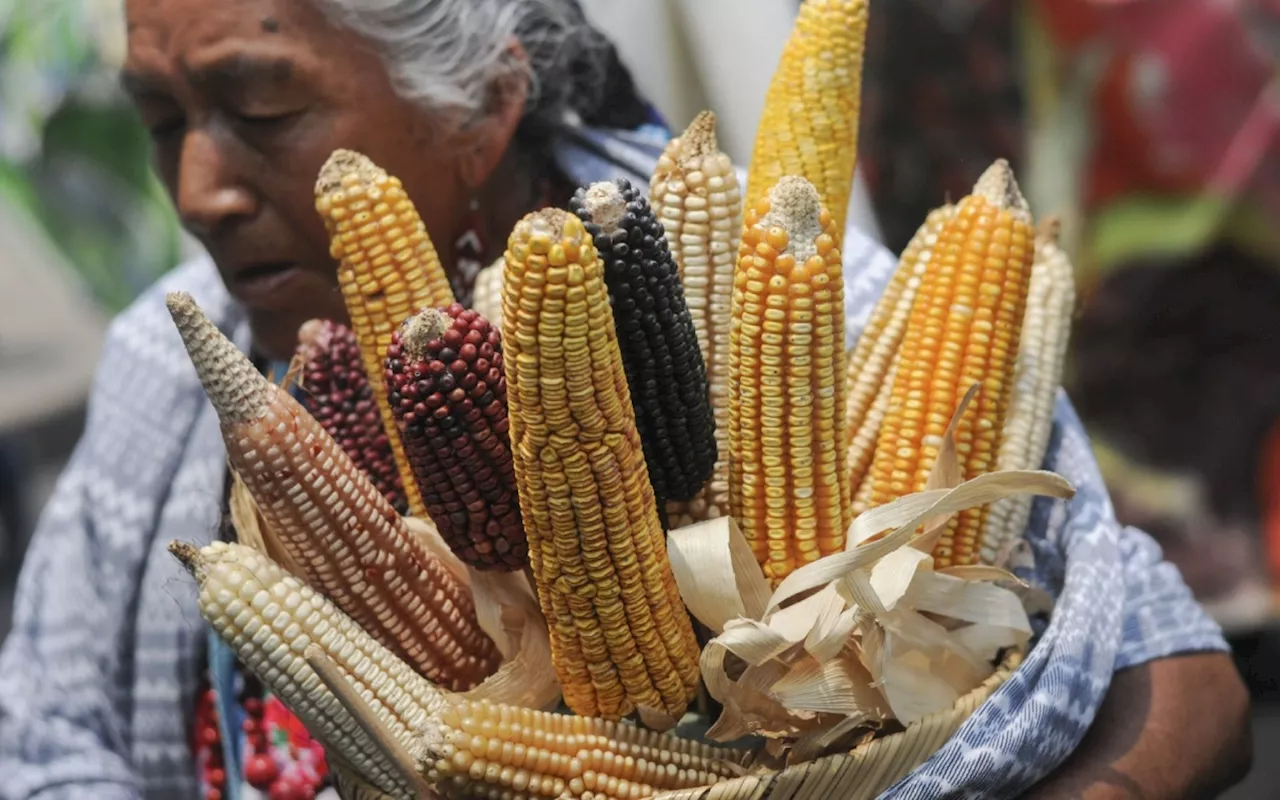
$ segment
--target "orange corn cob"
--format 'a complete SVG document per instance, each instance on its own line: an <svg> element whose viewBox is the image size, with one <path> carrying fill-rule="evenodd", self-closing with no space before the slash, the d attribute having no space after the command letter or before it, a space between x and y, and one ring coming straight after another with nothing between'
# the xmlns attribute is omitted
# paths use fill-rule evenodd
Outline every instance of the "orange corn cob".
<svg viewBox="0 0 1280 800"><path fill-rule="evenodd" d="M770 579L779 581L803 564L842 550L850 513L850 491L843 475L845 350L842 267L839 229L811 184L802 178L784 177L763 202L748 210L734 287L730 361L730 509Z"/></svg>
<svg viewBox="0 0 1280 800"><path fill-rule="evenodd" d="M412 514L424 518L426 513L388 403L385 383L382 379L384 358L394 332L404 320L423 307L446 307L455 301L448 279L422 221L399 180L383 171L366 157L353 151L339 150L332 154L322 169L316 185L316 207L330 234L332 256L339 261L339 282L353 330L357 333L366 374L377 377L371 383Z"/></svg>
<svg viewBox="0 0 1280 800"><path fill-rule="evenodd" d="M855 497L854 506L855 514L867 509L859 507L859 488L863 485L875 451L875 445L888 403L893 370L917 292L943 226L954 214L954 206L948 205L932 211L902 253L897 269L876 305L848 360L846 386L846 432L849 442L846 452L846 478Z"/></svg>
<svg viewBox="0 0 1280 800"><path fill-rule="evenodd" d="M911 312L902 344L891 396L870 472L872 506L877 506L925 487L948 425L961 399L973 383L981 382L981 389L958 426L955 440L963 476L969 478L994 470L1011 391L1033 255L1032 218L1008 164L1001 159L988 169L942 229ZM987 507L960 512L938 544L935 554L939 566L976 563Z"/></svg>
<svg viewBox="0 0 1280 800"><path fill-rule="evenodd" d="M219 416L229 460L258 505L263 519L313 587L327 595L368 633L409 662L422 676L449 689L472 688L496 669L500 655L477 621L469 589L414 537L387 500L316 421L289 394L260 375L251 363L202 313L188 294L176 293L169 296L168 307L208 395Z"/></svg>

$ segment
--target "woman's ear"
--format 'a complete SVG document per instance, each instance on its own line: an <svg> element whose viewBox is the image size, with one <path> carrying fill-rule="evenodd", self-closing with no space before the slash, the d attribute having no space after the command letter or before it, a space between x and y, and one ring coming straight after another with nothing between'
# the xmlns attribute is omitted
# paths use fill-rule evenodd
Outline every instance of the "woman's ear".
<svg viewBox="0 0 1280 800"><path fill-rule="evenodd" d="M513 68L496 82L483 118L473 125L467 127L459 134L461 141L459 164L462 179L467 187L474 190L486 183L505 155L523 116L529 89L528 55L518 41L512 40L504 57Z"/></svg>

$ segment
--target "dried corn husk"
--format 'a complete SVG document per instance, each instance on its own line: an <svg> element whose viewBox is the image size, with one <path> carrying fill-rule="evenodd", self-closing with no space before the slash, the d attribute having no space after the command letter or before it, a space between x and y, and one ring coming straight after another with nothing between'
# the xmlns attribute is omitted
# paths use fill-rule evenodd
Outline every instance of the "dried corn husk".
<svg viewBox="0 0 1280 800"><path fill-rule="evenodd" d="M1020 594L1000 583L1020 584L1015 575L998 568L933 570L932 543L958 511L1022 493L1068 498L1075 492L1068 482L1053 473L1034 471L991 472L961 483L954 448L953 421L927 489L863 513L849 528L846 549L795 571L772 593L745 540L730 519L711 520L671 532L668 547L679 588L694 615L718 635L704 648L701 666L710 694L726 707L707 737L725 742L751 733L795 743L791 754L818 755L826 744L860 728L874 729L892 720L907 726L950 707L993 675L1000 652L1025 645L1032 632ZM971 390L954 417L958 420L972 395Z"/></svg>

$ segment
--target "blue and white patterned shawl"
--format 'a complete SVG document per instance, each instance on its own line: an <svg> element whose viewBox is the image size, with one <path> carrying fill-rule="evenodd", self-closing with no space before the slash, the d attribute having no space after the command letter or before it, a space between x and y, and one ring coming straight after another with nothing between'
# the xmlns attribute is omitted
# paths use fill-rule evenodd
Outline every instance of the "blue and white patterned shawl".
<svg viewBox="0 0 1280 800"><path fill-rule="evenodd" d="M188 738L205 634L192 582L164 548L174 538L205 544L215 536L224 488L225 455L215 414L207 401L163 304L166 291L188 290L216 323L244 349L249 345L244 315L228 296L208 259L178 268L113 322L89 404L87 428L37 529L20 582L14 630L0 654L0 798L182 799L195 797L195 779ZM892 797L1013 797L1056 767L1079 742L1093 718L1116 670L1175 653L1227 649L1221 635L1147 534L1118 526L1079 421L1064 398L1060 401L1047 468L1060 472L1080 489L1071 503L1039 501L1027 536L1037 561L1031 579L1057 597L1056 613L1022 667L933 759L886 794ZM585 130L558 146L557 160L577 183L623 176L644 184L666 133L657 129L620 134ZM855 339L895 264L892 256L854 229L844 241L850 344Z"/></svg>

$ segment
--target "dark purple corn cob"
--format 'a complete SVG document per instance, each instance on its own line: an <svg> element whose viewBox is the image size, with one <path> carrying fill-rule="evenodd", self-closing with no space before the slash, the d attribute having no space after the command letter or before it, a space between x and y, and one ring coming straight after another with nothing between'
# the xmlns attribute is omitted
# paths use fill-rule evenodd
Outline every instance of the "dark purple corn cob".
<svg viewBox="0 0 1280 800"><path fill-rule="evenodd" d="M516 570L528 564L528 548L522 524L511 453L500 332L476 313L456 304L442 310L428 308L406 321L394 335L385 360L389 401L400 425L403 444L429 515L454 553L467 564L479 570Z"/></svg>
<svg viewBox="0 0 1280 800"><path fill-rule="evenodd" d="M407 502L402 483L363 363L355 333L337 322L316 319L305 323L299 331L298 352L304 363L300 381L304 405L400 514L407 513Z"/></svg>

